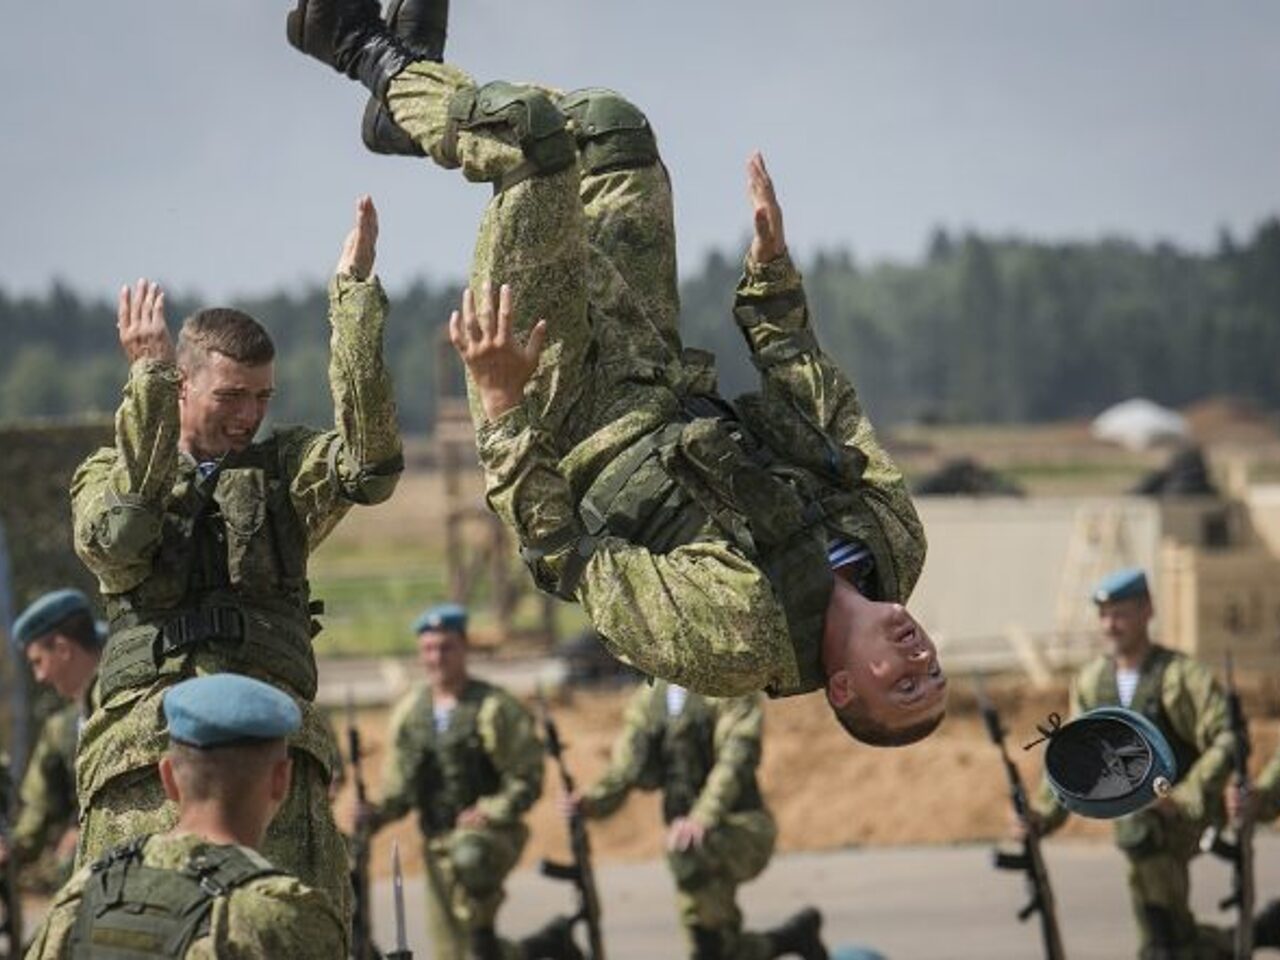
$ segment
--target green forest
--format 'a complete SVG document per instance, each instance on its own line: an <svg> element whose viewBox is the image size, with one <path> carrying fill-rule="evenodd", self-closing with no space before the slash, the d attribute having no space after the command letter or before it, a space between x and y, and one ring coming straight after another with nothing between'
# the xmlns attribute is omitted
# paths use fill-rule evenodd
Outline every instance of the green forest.
<svg viewBox="0 0 1280 960"><path fill-rule="evenodd" d="M1280 409L1280 219L1269 218L1242 240L1223 233L1212 253L1192 253L1164 243L1144 245L1118 238L1085 243L1052 243L936 231L919 263L862 265L846 251L820 253L803 264L811 309L822 345L854 377L868 410L882 422L1029 422L1089 416L1111 403L1138 394L1175 407L1211 394L1228 394ZM115 339L114 305L55 284L42 296L11 296L0 289L0 421L112 411L118 400L126 369ZM240 299L233 304L264 321L278 344L276 422L327 422L332 409L327 387L328 339L324 289ZM406 431L429 432L433 422L438 336L460 288L419 282L391 292L393 308L387 331L389 356ZM751 388L754 376L729 311L741 263L737 257L713 252L682 283L684 336L687 344L713 350L718 356L722 391L730 396ZM197 304L176 297L168 302L171 329Z"/></svg>

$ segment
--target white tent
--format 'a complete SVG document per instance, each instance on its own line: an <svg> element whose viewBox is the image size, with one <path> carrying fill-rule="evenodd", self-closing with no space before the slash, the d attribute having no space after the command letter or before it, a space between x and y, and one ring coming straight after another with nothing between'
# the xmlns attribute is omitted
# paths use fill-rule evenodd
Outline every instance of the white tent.
<svg viewBox="0 0 1280 960"><path fill-rule="evenodd" d="M1096 438L1119 444L1131 450L1143 450L1165 442L1174 442L1186 440L1189 434L1187 423L1181 415L1144 398L1133 398L1114 405L1103 412L1092 422L1091 431Z"/></svg>

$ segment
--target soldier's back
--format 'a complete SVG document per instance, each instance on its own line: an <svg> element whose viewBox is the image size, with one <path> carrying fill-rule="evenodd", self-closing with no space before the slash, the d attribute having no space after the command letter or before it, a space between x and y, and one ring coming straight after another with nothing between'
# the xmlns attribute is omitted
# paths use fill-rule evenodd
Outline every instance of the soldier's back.
<svg viewBox="0 0 1280 960"><path fill-rule="evenodd" d="M28 960L58 960L79 956L110 958L117 956L116 949L130 943L128 957L174 957L184 960L280 957L343 958L347 950L343 925L329 897L279 870L250 848L213 844L191 834L153 836L141 841L135 863L150 870L135 871L132 881L121 889L121 909L103 913L97 891L109 869L108 861L125 856L128 844L78 872L56 896L27 953ZM185 906L187 919L203 914L193 936L176 938L185 945L174 949L174 932L182 929L182 921L169 915L175 905ZM194 877L205 871L204 890ZM96 896L99 910L86 909Z"/></svg>

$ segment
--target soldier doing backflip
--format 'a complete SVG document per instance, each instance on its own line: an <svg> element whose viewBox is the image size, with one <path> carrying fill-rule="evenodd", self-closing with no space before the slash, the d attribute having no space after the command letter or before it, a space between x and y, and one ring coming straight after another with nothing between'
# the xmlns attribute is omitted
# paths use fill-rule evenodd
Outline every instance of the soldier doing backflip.
<svg viewBox="0 0 1280 960"><path fill-rule="evenodd" d="M377 140L377 129L399 129L399 145L496 189L479 230L470 290L450 332L465 364L489 504L512 529L540 587L581 603L612 653L645 672L708 695L797 694L823 688L840 723L857 739L880 746L910 743L935 730L945 709L945 681L932 640L903 608L924 563L925 537L900 473L879 444L848 380L817 347L798 273L787 255L780 210L762 160L753 157L749 173L756 233L733 311L761 374L761 391L730 404L716 394L711 357L680 345L671 188L647 119L637 108L610 90L588 89L566 94L499 82L478 86L459 68L440 62L437 5L411 0L392 6L394 31L382 21L376 0L299 0L287 30L292 44L370 87L376 146L395 150L396 142Z"/></svg>

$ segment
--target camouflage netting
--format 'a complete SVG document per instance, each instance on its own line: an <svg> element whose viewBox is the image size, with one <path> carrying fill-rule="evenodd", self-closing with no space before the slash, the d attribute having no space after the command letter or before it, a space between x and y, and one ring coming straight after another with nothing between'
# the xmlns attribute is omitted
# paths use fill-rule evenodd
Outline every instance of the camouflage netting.
<svg viewBox="0 0 1280 960"><path fill-rule="evenodd" d="M12 617L43 592L65 586L80 588L96 602L96 582L73 552L68 488L76 467L93 449L111 442L113 434L111 420L99 419L88 421L15 424L0 426L0 522L10 558ZM10 696L19 682L32 694L26 698L36 719L57 704L56 698L34 693L28 670L14 668L19 661L8 655L0 658L0 688L4 693L4 708L0 710L0 747L11 746L14 720L10 706L25 698ZM10 654L9 622L0 623L6 654ZM39 728L34 722L27 727L29 737Z"/></svg>

